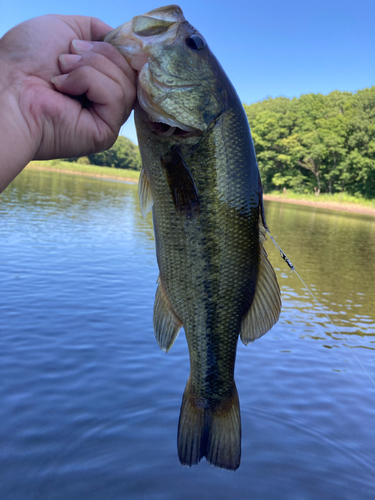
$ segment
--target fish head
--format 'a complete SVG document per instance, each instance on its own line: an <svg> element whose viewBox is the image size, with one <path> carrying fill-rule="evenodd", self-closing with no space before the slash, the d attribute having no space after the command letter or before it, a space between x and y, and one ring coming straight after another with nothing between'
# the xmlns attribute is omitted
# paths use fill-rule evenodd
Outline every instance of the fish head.
<svg viewBox="0 0 375 500"><path fill-rule="evenodd" d="M111 43L122 53L132 67L138 72L138 101L159 134L175 132L199 135L206 131L226 109L231 85L220 65L210 50L203 36L186 21L180 7L173 5L151 11L144 15L136 17L106 35L104 41ZM165 124L166 131L154 124Z"/></svg>

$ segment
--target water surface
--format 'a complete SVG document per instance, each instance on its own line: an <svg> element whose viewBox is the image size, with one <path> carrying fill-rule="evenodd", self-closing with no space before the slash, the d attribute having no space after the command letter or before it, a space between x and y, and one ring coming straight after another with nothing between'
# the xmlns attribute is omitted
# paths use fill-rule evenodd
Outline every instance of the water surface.
<svg viewBox="0 0 375 500"><path fill-rule="evenodd" d="M375 378L375 218L273 202L266 202L267 224L294 265L343 335L339 335L269 241L267 248L282 290L283 309L280 321L268 334L247 348L239 344L235 375L241 404L243 434L241 467L234 473L215 469L203 461L191 469L180 466L176 448L177 426L182 395L189 372L188 351L183 331L168 355L160 350L152 332L152 311L158 273L150 214L144 221L140 214L135 185L56 173L26 171L7 188L0 200L0 498L6 500L208 499L373 499L375 484L375 388L360 364ZM351 345L359 363L347 346Z"/></svg>

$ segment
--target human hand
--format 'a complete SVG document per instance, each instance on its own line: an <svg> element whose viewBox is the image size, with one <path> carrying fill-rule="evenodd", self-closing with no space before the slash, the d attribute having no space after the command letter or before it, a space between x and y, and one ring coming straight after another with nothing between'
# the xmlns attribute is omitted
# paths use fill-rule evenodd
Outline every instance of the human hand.
<svg viewBox="0 0 375 500"><path fill-rule="evenodd" d="M17 26L4 35L0 42L0 193L31 159L46 159L81 156L109 148L115 142L121 126L130 114L135 98L135 74L126 61L112 45L98 41L112 28L98 19L81 16L69 16L49 15L32 19ZM78 98L71 96L85 96Z"/></svg>

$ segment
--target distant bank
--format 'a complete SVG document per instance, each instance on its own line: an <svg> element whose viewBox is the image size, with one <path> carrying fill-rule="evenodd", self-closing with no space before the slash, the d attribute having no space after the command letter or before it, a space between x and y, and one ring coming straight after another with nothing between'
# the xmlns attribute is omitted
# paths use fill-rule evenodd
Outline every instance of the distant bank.
<svg viewBox="0 0 375 500"><path fill-rule="evenodd" d="M302 194L297 198L289 198L288 195L269 195L265 194L264 197L265 200L281 202L285 203L309 206L331 210L335 210L354 213L375 216L375 202L372 203L373 206L369 206L356 202L342 202L334 200L330 201L323 198L319 200L304 199Z"/></svg>
<svg viewBox="0 0 375 500"><path fill-rule="evenodd" d="M80 164L61 160L53 160L49 161L37 161L29 163L26 168L32 170L41 170L78 175L108 179L121 180L127 182L138 183L140 172L135 170L114 168Z"/></svg>
<svg viewBox="0 0 375 500"><path fill-rule="evenodd" d="M284 194L273 193L264 195L265 200L316 207L321 208L375 216L375 201L359 200L353 197L345 195L328 195L322 194L318 197L311 195L301 195L288 192ZM121 180L127 182L138 183L140 171L93 166L95 165L85 165L59 160L51 160L53 161L33 162L29 163L26 168L32 170L42 170L107 179Z"/></svg>

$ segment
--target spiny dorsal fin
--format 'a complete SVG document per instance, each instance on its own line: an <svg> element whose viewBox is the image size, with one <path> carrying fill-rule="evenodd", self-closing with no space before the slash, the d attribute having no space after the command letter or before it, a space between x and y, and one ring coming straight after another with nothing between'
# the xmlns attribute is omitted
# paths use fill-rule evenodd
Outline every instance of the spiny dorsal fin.
<svg viewBox="0 0 375 500"><path fill-rule="evenodd" d="M260 249L258 277L255 295L249 310L242 320L240 337L242 341L245 345L259 338L269 331L278 320L281 309L281 304L280 291L275 272L267 257L267 254L262 244L265 239L266 230L261 222L259 222Z"/></svg>
<svg viewBox="0 0 375 500"><path fill-rule="evenodd" d="M197 190L192 176L183 158L178 146L173 146L167 156L161 158L161 162L166 174L168 183L176 210L179 214L188 216L189 217L197 215L199 212L199 199Z"/></svg>
<svg viewBox="0 0 375 500"><path fill-rule="evenodd" d="M151 209L154 203L152 194L151 190L151 186L146 173L144 167L142 167L139 179L138 191L141 210L144 219L147 214Z"/></svg>
<svg viewBox="0 0 375 500"><path fill-rule="evenodd" d="M159 275L158 282L158 286L155 297L153 319L153 325L155 336L160 347L163 351L168 352L172 346L178 335L181 328L182 324L175 314L163 289L161 280Z"/></svg>

